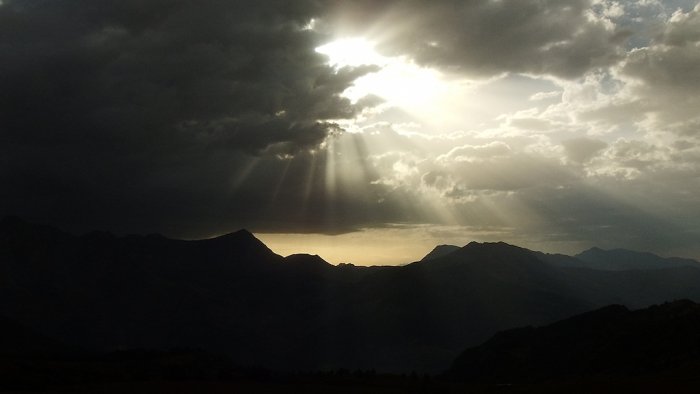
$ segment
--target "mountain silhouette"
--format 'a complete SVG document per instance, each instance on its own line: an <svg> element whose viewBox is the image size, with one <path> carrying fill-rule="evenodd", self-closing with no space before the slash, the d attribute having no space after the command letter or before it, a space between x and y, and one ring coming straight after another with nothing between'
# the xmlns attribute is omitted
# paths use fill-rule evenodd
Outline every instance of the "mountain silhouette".
<svg viewBox="0 0 700 394"><path fill-rule="evenodd" d="M579 379L645 376L686 369L691 370L700 366L700 305L688 300L680 300L639 310L631 311L622 305L613 305L579 315L540 328L526 327L500 332L481 345L464 351L455 361L446 375L452 379L485 382L516 383Z"/></svg>
<svg viewBox="0 0 700 394"><path fill-rule="evenodd" d="M596 269L616 271L621 270L644 269L657 269L673 267L681 267L685 266L700 267L700 263L694 260L673 257L671 258L664 258L651 253L633 251L622 249L605 250L595 247L579 253L574 257L585 264L583 266Z"/></svg>
<svg viewBox="0 0 700 394"><path fill-rule="evenodd" d="M700 268L689 266L650 270L606 271L552 263L552 256L503 243L472 243L442 255L403 266L385 267L332 266L317 256L301 254L282 258L245 230L210 239L193 241L174 240L158 235L120 237L97 231L78 237L48 226L34 225L13 217L0 221L0 309L5 317L37 333L68 345L103 352L127 349L165 349L186 347L226 354L237 365L256 365L283 370L299 370L375 368L380 371L442 371L463 348L480 344L496 332L518 326L541 325L610 304L623 304L633 309L683 297L700 301Z"/></svg>
<svg viewBox="0 0 700 394"><path fill-rule="evenodd" d="M323 271L333 269L333 265L324 260L318 255L302 254L294 254L288 256L284 258L285 263L292 265L300 269L308 270L312 270Z"/></svg>
<svg viewBox="0 0 700 394"><path fill-rule="evenodd" d="M421 261L426 261L445 256L460 249L460 246L450 245L437 245L434 249L421 259Z"/></svg>

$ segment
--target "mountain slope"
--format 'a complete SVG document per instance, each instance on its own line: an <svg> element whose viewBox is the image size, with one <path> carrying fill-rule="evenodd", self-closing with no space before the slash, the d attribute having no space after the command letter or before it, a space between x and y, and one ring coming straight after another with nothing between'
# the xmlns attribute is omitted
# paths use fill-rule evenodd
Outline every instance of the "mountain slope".
<svg viewBox="0 0 700 394"><path fill-rule="evenodd" d="M445 255L398 267L357 267L350 265L334 266L312 255L278 256L246 230L207 240L193 241L172 240L158 235L118 237L99 231L78 237L48 227L29 224L15 218L0 222L0 308L7 317L43 335L83 348L104 351L119 349L190 347L228 354L235 363L285 369L374 368L381 371L442 371L463 348L483 342L496 332L516 326L545 324L613 302L638 307L682 297L700 300L700 268L682 267L650 271L604 271L554 265L535 252L503 243L472 243Z"/></svg>
<svg viewBox="0 0 700 394"><path fill-rule="evenodd" d="M372 355L372 359L385 365L401 360L405 369L434 370L444 369L446 357L462 344L476 344L503 327L512 327L523 322L548 322L590 309L589 303L566 295L553 277L558 273L548 265L534 258L529 251L505 244L481 244L473 243L447 256L378 272L364 279L353 291L353 304L358 306L358 315L353 321L361 335L356 336L357 343L356 349L361 349L360 355ZM380 337L383 347L377 348L376 341Z"/></svg>
<svg viewBox="0 0 700 394"><path fill-rule="evenodd" d="M422 261L426 261L445 256L460 249L460 246L450 245L438 245L420 260Z"/></svg>
<svg viewBox="0 0 700 394"><path fill-rule="evenodd" d="M621 305L614 305L580 315L539 328L527 327L500 332L483 344L465 351L456 360L446 375L459 380L493 382L532 382L578 378L648 375L686 367L700 366L700 306L686 299L635 311L631 311Z"/></svg>
<svg viewBox="0 0 700 394"><path fill-rule="evenodd" d="M700 263L692 259L674 258L663 258L651 253L633 251L622 249L605 250L594 247L576 255L575 258L584 263L579 266L602 270L616 271L638 269L643 270L690 266L698 268Z"/></svg>

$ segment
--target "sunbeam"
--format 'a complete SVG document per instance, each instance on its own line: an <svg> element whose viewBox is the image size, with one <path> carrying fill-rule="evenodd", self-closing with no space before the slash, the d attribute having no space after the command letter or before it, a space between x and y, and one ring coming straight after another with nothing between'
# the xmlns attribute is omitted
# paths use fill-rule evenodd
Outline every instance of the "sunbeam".
<svg viewBox="0 0 700 394"><path fill-rule="evenodd" d="M313 198L316 203L317 197L314 192L314 189L317 185L318 181L317 177L318 167L317 162L319 154L316 151L308 152L308 165L306 171L306 175L301 186L302 198L300 202L299 213L301 218L309 217L308 212Z"/></svg>
<svg viewBox="0 0 700 394"><path fill-rule="evenodd" d="M231 178L230 190L234 192L241 187L243 183L247 180L255 168L256 168L262 159L258 156L249 157L247 161L240 167L236 169L235 175Z"/></svg>
<svg viewBox="0 0 700 394"><path fill-rule="evenodd" d="M279 178L277 182L273 191L270 196L270 205L278 203L278 197L282 188L284 187L285 181L287 180L287 176L290 167L293 160L292 158L284 158L285 163L281 172L280 173Z"/></svg>
<svg viewBox="0 0 700 394"><path fill-rule="evenodd" d="M330 228L334 228L336 224L336 214L338 187L337 181L339 176L338 169L336 162L336 144L339 138L335 136L330 136L325 143L325 151L326 155L325 162L325 180L324 184L325 188L324 211L325 225Z"/></svg>

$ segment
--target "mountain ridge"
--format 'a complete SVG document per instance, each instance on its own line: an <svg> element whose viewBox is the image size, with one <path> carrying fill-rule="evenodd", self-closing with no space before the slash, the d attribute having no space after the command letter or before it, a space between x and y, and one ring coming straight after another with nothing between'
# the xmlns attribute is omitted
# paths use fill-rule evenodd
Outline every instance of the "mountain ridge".
<svg viewBox="0 0 700 394"><path fill-rule="evenodd" d="M605 250L597 247L592 247L572 257L582 261L592 268L612 270L647 269L655 269L672 267L689 266L700 267L700 262L692 259L675 257L669 257L665 258L649 252L642 252L619 248Z"/></svg>
<svg viewBox="0 0 700 394"><path fill-rule="evenodd" d="M533 251L504 243L470 243L447 255L402 266L361 267L349 265L335 266L314 255L300 254L284 257L277 255L249 232L235 232L207 240L186 241L150 236L115 237L98 233L83 238L60 232L43 233L39 225L36 230L4 231L0 241L0 309L9 318L45 336L88 349L111 351L118 349L190 347L225 353L235 362L279 369L370 368L385 371L442 371L464 347L478 345L498 331L522 325L542 325L614 302L636 307L680 297L700 300L700 269L688 266L651 271L603 271L552 264Z"/></svg>
<svg viewBox="0 0 700 394"><path fill-rule="evenodd" d="M438 245L434 248L419 261L426 261L445 256L460 249L459 246L443 244L442 245Z"/></svg>
<svg viewBox="0 0 700 394"><path fill-rule="evenodd" d="M651 375L692 366L700 365L700 305L689 300L676 300L642 309L631 310L621 305L611 305L575 316L540 327L523 327L500 332L481 345L466 350L456 359L446 375L453 379L470 381L519 383L604 377Z"/></svg>

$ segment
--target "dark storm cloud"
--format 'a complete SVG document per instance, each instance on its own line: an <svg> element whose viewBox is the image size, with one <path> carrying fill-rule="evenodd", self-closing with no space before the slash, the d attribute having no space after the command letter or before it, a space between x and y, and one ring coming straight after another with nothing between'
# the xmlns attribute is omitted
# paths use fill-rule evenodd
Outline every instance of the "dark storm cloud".
<svg viewBox="0 0 700 394"><path fill-rule="evenodd" d="M156 231L163 222L186 222L195 217L213 217L204 211L224 212L230 224L239 213L260 208L255 196L243 197L229 186L255 154L293 154L317 147L329 134L340 131L334 120L354 117L359 107L339 95L358 77L375 69L371 67L334 69L326 64L327 58L314 50L328 38L304 28L319 11L315 1L70 1L11 0L0 2L0 156L2 160L0 202L6 212L81 224L138 230L147 223ZM268 157L260 179L274 179L274 172L285 167Z"/></svg>
<svg viewBox="0 0 700 394"><path fill-rule="evenodd" d="M348 101L338 96L358 75L358 71L346 70L337 74L325 64L326 59L314 51L321 37L303 27L314 14L309 2L181 1L174 2L50 1L8 1L2 8L0 19L2 58L2 113L5 139L18 142L63 143L107 143L133 147L167 139L169 144L209 144L223 142L244 150L257 151L276 143L286 143L295 148L312 146L322 141L331 125L329 120L351 117L355 110Z"/></svg>
<svg viewBox="0 0 700 394"><path fill-rule="evenodd" d="M622 46L629 35L627 31L618 31L594 4L588 0L526 0L512 1L490 0L465 1L452 0L439 2L419 1L368 1L340 2L330 18L334 23L328 28L346 34L369 34L371 38L379 40L380 50L393 54L408 54L423 64L442 67L475 75L490 76L505 72L541 74L548 74L569 78L576 77L594 68L608 66L620 59Z"/></svg>

